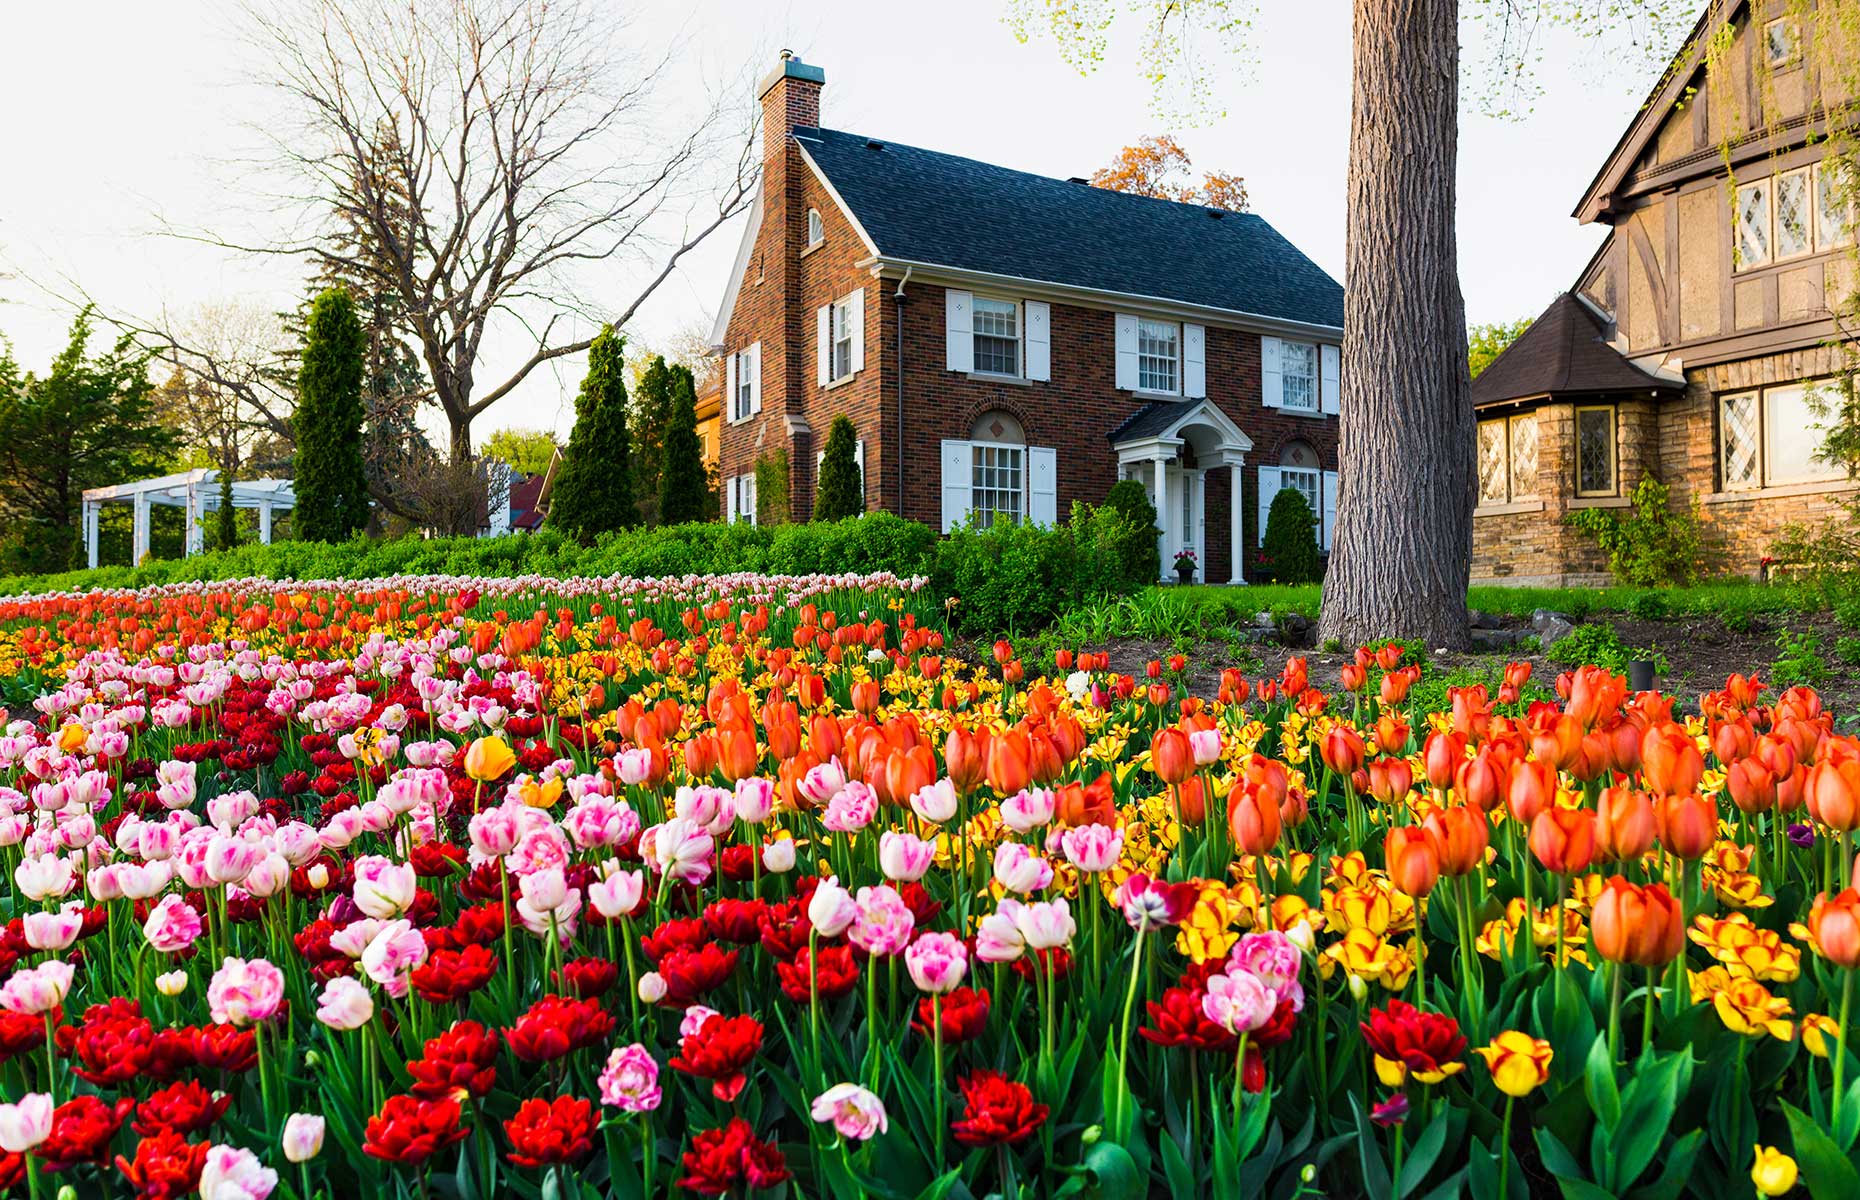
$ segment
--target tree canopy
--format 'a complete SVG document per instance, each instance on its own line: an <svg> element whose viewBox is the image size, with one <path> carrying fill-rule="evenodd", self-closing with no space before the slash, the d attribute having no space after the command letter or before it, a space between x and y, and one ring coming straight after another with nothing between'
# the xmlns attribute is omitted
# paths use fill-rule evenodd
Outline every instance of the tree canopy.
<svg viewBox="0 0 1860 1200"><path fill-rule="evenodd" d="M1248 195L1243 177L1224 172L1205 172L1199 185L1192 182L1191 157L1171 135L1147 136L1119 151L1110 164L1094 172L1090 180L1093 187L1239 212L1248 209Z"/></svg>
<svg viewBox="0 0 1860 1200"><path fill-rule="evenodd" d="M515 470L528 474L540 474L546 471L558 447L555 435L550 431L510 427L495 430L482 444L481 451L485 456L504 462Z"/></svg>
<svg viewBox="0 0 1860 1200"><path fill-rule="evenodd" d="M692 373L687 368L674 364L669 366L671 410L665 436L658 501L659 521L663 526L704 520L707 507L708 481L702 457L702 444L696 428L696 397Z"/></svg>
<svg viewBox="0 0 1860 1200"><path fill-rule="evenodd" d="M362 398L367 340L353 300L344 288L328 288L314 299L307 322L298 385L298 405L294 421L296 435L294 528L304 540L343 541L367 527L370 503L361 447L365 411Z"/></svg>
<svg viewBox="0 0 1860 1200"><path fill-rule="evenodd" d="M630 527L638 522L633 482L627 421L628 405L623 362L625 340L611 325L603 327L590 344L588 368L576 400L576 419L551 494L549 523L582 541L589 542L602 533Z"/></svg>
<svg viewBox="0 0 1860 1200"><path fill-rule="evenodd" d="M1471 377L1475 378L1527 330L1534 318L1525 317L1507 322L1503 321L1470 326L1467 333L1468 343L1468 363Z"/></svg>

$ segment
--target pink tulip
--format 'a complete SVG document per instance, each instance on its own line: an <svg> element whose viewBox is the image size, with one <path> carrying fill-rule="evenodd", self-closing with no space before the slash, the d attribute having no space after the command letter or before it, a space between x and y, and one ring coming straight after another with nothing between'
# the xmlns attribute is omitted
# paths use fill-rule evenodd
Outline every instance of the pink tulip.
<svg viewBox="0 0 1860 1200"><path fill-rule="evenodd" d="M368 855L356 858L353 896L356 906L366 915L380 919L389 919L402 915L414 902L417 891L417 875L411 864L398 864L382 856Z"/></svg>
<svg viewBox="0 0 1860 1200"><path fill-rule="evenodd" d="M250 1150L222 1144L214 1146L208 1151L199 1186L201 1200L267 1200L277 1186L278 1176L275 1170L265 1167Z"/></svg>
<svg viewBox="0 0 1860 1200"><path fill-rule="evenodd" d="M590 884L587 890L589 903L606 919L613 920L629 914L637 909L643 896L643 874L638 871L617 871L606 878Z"/></svg>
<svg viewBox="0 0 1860 1200"><path fill-rule="evenodd" d="M374 1014L374 1003L366 986L350 976L335 976L325 985L318 998L317 1019L328 1028L345 1031L357 1029L367 1024Z"/></svg>
<svg viewBox="0 0 1860 1200"><path fill-rule="evenodd" d="M857 916L847 932L851 943L875 957L887 957L900 953L909 942L914 929L914 914L894 889L887 885L875 887L861 887L856 898Z"/></svg>
<svg viewBox="0 0 1860 1200"><path fill-rule="evenodd" d="M910 882L920 880L933 864L936 850L936 843L907 834L888 830L881 834L879 850L880 866L887 878L895 881Z"/></svg>
<svg viewBox="0 0 1860 1200"><path fill-rule="evenodd" d="M1118 862L1123 844L1123 835L1119 829L1099 824L1092 824L1067 829L1060 835L1061 847L1067 859L1081 872L1095 874L1107 871Z"/></svg>
<svg viewBox="0 0 1860 1200"><path fill-rule="evenodd" d="M1005 841L997 848L993 862L994 878L1007 890L1022 894L1028 894L1045 889L1052 883L1053 873L1051 865L1023 843Z"/></svg>
<svg viewBox="0 0 1860 1200"><path fill-rule="evenodd" d="M932 823L941 824L954 816L958 808L959 796L953 782L946 777L920 789L909 798L910 807L921 818Z"/></svg>
<svg viewBox="0 0 1860 1200"><path fill-rule="evenodd" d="M70 989L74 971L73 965L61 960L50 960L35 968L18 968L0 987L0 1008L18 1014L39 1015L62 1004Z"/></svg>
<svg viewBox="0 0 1860 1200"><path fill-rule="evenodd" d="M864 829L876 816L878 804L876 795L869 786L860 781L849 781L828 802L821 819L823 826L832 832L854 832Z"/></svg>
<svg viewBox="0 0 1860 1200"><path fill-rule="evenodd" d="M409 973L426 960L428 952L427 944L421 932L405 919L397 919L383 925L370 940L360 956L360 962L365 973L392 996L398 998L406 994Z"/></svg>
<svg viewBox="0 0 1860 1200"><path fill-rule="evenodd" d="M1077 932L1076 923L1070 914L1068 901L1062 898L1053 901L1028 904L1021 907L1015 920L1028 947L1037 950L1044 950L1068 945Z"/></svg>
<svg viewBox="0 0 1860 1200"><path fill-rule="evenodd" d="M1202 1004L1203 1012L1207 1019L1236 1034L1250 1033L1270 1020L1277 1008L1278 998L1258 977L1244 970L1226 972L1208 978Z"/></svg>
<svg viewBox="0 0 1860 1200"><path fill-rule="evenodd" d="M877 1095L856 1083L839 1083L816 1097L811 1106L811 1115L817 1123L830 1123L843 1138L855 1141L865 1141L888 1130L888 1118L883 1103Z"/></svg>
<svg viewBox="0 0 1860 1200"><path fill-rule="evenodd" d="M930 932L922 935L905 950L904 957L913 983L922 991L935 995L947 994L960 986L967 971L967 947L959 937L945 932Z"/></svg>
<svg viewBox="0 0 1860 1200"><path fill-rule="evenodd" d="M227 956L211 980L207 992L210 1015L215 1023L244 1025L269 1019L277 1014L282 1004L284 987L283 972L263 958L248 960Z"/></svg>
<svg viewBox="0 0 1860 1200"><path fill-rule="evenodd" d="M0 1103L0 1149L11 1154L23 1154L44 1142L50 1135L53 1121L54 1107L51 1096L46 1093L27 1093L16 1103Z"/></svg>
<svg viewBox="0 0 1860 1200"><path fill-rule="evenodd" d="M320 1154L325 1136L326 1120L323 1116L309 1113L293 1113L287 1118L281 1137L281 1147L287 1160L293 1163L309 1162Z"/></svg>
<svg viewBox="0 0 1860 1200"><path fill-rule="evenodd" d="M735 789L735 808L737 817L750 824L760 824L768 819L773 810L776 795L774 783L766 778L750 776L737 781Z"/></svg>
<svg viewBox="0 0 1860 1200"><path fill-rule="evenodd" d="M1197 766L1208 766L1218 761L1222 747L1222 739L1219 731L1215 729L1194 730L1188 734L1191 752Z"/></svg>
<svg viewBox="0 0 1860 1200"><path fill-rule="evenodd" d="M76 939L83 926L83 905L76 901L67 903L57 912L28 912L22 918L23 934L27 945L36 950L57 952L68 948Z"/></svg>
<svg viewBox="0 0 1860 1200"><path fill-rule="evenodd" d="M686 818L674 817L647 830L641 836L640 851L647 861L656 866L668 882L701 885L710 878L714 848L713 836L701 826Z"/></svg>
<svg viewBox="0 0 1860 1200"><path fill-rule="evenodd" d="M632 1113L650 1112L658 1108L662 1099L657 1062L641 1043L612 1049L598 1080L602 1103Z"/></svg>
<svg viewBox="0 0 1860 1200"><path fill-rule="evenodd" d="M179 896L171 894L163 897L151 911L143 927L145 937L152 948L161 953L176 953L187 950L195 943L202 933L201 916Z"/></svg>
<svg viewBox="0 0 1860 1200"><path fill-rule="evenodd" d="M831 938L843 933L858 916L857 906L850 893L839 884L836 875L817 884L807 909L810 924L821 938Z"/></svg>
<svg viewBox="0 0 1860 1200"><path fill-rule="evenodd" d="M1000 812L1003 823L1016 833L1024 834L1049 823L1055 815L1056 803L1054 795L1049 789L1033 788L1019 791L1001 802Z"/></svg>
<svg viewBox="0 0 1860 1200"><path fill-rule="evenodd" d="M806 771L796 787L802 796L817 806L829 804L847 784L844 771L836 759L823 764L818 764Z"/></svg>
<svg viewBox="0 0 1860 1200"><path fill-rule="evenodd" d="M1226 967L1227 972L1245 972L1257 978L1274 993L1276 1000L1291 1000L1294 1011L1303 1011L1304 995L1299 977L1303 962L1303 954L1286 934L1277 931L1243 934L1230 953Z"/></svg>

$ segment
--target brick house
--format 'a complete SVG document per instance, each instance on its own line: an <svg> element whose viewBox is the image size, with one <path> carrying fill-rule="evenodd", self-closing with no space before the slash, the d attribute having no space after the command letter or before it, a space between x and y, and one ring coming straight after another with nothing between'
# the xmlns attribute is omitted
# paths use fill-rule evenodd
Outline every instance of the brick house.
<svg viewBox="0 0 1860 1200"><path fill-rule="evenodd" d="M1710 4L1684 51L1607 158L1573 215L1610 231L1569 294L1559 296L1529 330L1477 378L1479 500L1474 519L1474 582L1559 585L1605 582L1605 556L1564 519L1582 507L1625 508L1643 477L1666 483L1673 507L1698 508L1706 537L1731 573L1755 573L1783 525L1833 516L1858 487L1839 466L1816 458L1826 432L1816 403L1852 365L1853 335L1835 316L1855 283L1853 190L1840 182L1825 133L1827 111L1844 102L1839 74L1814 65L1840 59L1827 44L1811 55L1787 2ZM1729 47L1710 57L1706 50L1718 28L1730 30Z"/></svg>
<svg viewBox="0 0 1860 1200"><path fill-rule="evenodd" d="M761 82L763 176L711 339L726 365L719 471L725 519L808 519L819 455L835 416L854 422L868 510L887 510L949 530L970 519L1057 522L1076 501L1099 502L1118 478L1140 479L1157 504L1165 573L1180 548L1195 550L1203 582L1243 582L1257 551L1265 509L1282 486L1301 489L1319 515L1326 548L1334 518L1342 288L1258 216L1127 195L820 127L823 70L788 56ZM787 510L776 514L757 486L786 464Z"/></svg>

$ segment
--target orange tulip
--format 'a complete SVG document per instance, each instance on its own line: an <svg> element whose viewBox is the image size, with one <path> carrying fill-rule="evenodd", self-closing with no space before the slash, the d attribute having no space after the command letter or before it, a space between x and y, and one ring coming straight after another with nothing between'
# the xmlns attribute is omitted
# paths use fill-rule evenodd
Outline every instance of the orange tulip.
<svg viewBox="0 0 1860 1200"><path fill-rule="evenodd" d="M1391 759L1378 759L1368 765L1368 790L1379 802L1398 805L1404 801L1412 786L1413 770L1405 759Z"/></svg>
<svg viewBox="0 0 1860 1200"><path fill-rule="evenodd" d="M986 775L989 785L1001 796L1010 796L1026 788L1031 781L1030 750L1028 735L1021 729L1009 729L991 735L986 748Z"/></svg>
<svg viewBox="0 0 1860 1200"><path fill-rule="evenodd" d="M709 731L695 735L684 743L682 753L687 772L694 781L707 781L717 764L717 736Z"/></svg>
<svg viewBox="0 0 1860 1200"><path fill-rule="evenodd" d="M1651 727L1643 734L1641 770L1649 788L1656 796L1685 796L1696 791L1704 770L1703 757L1691 736L1679 725L1668 723Z"/></svg>
<svg viewBox="0 0 1860 1200"><path fill-rule="evenodd" d="M1754 757L1733 760L1726 773L1727 790L1740 811L1751 814L1769 811L1775 803L1775 780L1769 769Z"/></svg>
<svg viewBox="0 0 1860 1200"><path fill-rule="evenodd" d="M1585 871L1595 857L1596 845L1594 814L1584 809L1553 808L1545 809L1537 814L1530 827L1529 843L1531 851L1545 868L1556 874L1575 875Z"/></svg>
<svg viewBox="0 0 1860 1200"><path fill-rule="evenodd" d="M1655 802L1655 809L1660 843L1670 852L1689 862L1704 855L1714 842L1717 831L1717 813L1712 802L1696 795L1669 795Z"/></svg>
<svg viewBox="0 0 1860 1200"><path fill-rule="evenodd" d="M1825 757L1808 769L1806 784L1806 799L1809 810L1818 820L1837 832L1848 833L1860 827L1860 761Z"/></svg>
<svg viewBox="0 0 1860 1200"><path fill-rule="evenodd" d="M1833 897L1821 894L1815 898L1807 923L1808 929L1820 954L1831 963L1849 970L1860 967L1860 893L1850 887Z"/></svg>
<svg viewBox="0 0 1860 1200"><path fill-rule="evenodd" d="M1441 869L1441 850L1436 838L1424 826L1396 826L1387 832L1384 849L1386 869L1392 883L1400 891L1412 897L1424 896L1434 887Z"/></svg>
<svg viewBox="0 0 1860 1200"><path fill-rule="evenodd" d="M1277 845L1281 832L1281 814L1278 804L1269 796L1265 796L1255 789L1237 785L1229 794L1228 822L1236 845L1247 854L1258 856L1270 853Z"/></svg>
<svg viewBox="0 0 1860 1200"><path fill-rule="evenodd" d="M1195 772L1195 761L1187 734L1175 726L1166 726L1153 736L1151 746L1151 770L1166 784L1181 784Z"/></svg>
<svg viewBox="0 0 1860 1200"><path fill-rule="evenodd" d="M1597 801L1595 838L1597 848L1605 859L1612 861L1629 861L1637 859L1651 847L1657 830L1654 810L1646 795L1626 787L1611 787L1602 790Z"/></svg>
<svg viewBox="0 0 1860 1200"><path fill-rule="evenodd" d="M1465 761L1465 741L1456 734L1437 732L1429 735L1425 742L1423 757L1428 782L1434 789L1445 789L1455 785L1455 773L1460 764Z"/></svg>
<svg viewBox="0 0 1860 1200"><path fill-rule="evenodd" d="M1463 801L1474 805L1488 813L1497 808L1504 798L1503 786L1497 763L1489 748L1482 748L1473 759L1460 761L1455 768L1454 787Z"/></svg>
<svg viewBox="0 0 1860 1200"><path fill-rule="evenodd" d="M1198 776L1172 787L1178 818L1183 824L1199 826L1207 819L1207 792L1202 778Z"/></svg>
<svg viewBox="0 0 1860 1200"><path fill-rule="evenodd" d="M974 791L984 775L986 766L987 734L969 730L958 724L953 725L946 739L944 748L945 770L958 791L965 796Z"/></svg>
<svg viewBox="0 0 1860 1200"><path fill-rule="evenodd" d="M921 744L908 749L893 751L886 760L884 773L887 793L893 804L906 804L913 795L936 781L936 767L933 752L929 746Z"/></svg>
<svg viewBox="0 0 1860 1200"><path fill-rule="evenodd" d="M1489 824L1483 810L1474 805L1463 804L1435 811L1425 821L1425 828L1434 836L1440 852L1440 871L1450 876L1466 875L1476 869L1483 863L1490 836Z"/></svg>
<svg viewBox="0 0 1860 1200"><path fill-rule="evenodd" d="M1055 790L1056 817L1064 826L1071 827L1092 824L1115 826L1117 817L1112 779L1109 772L1102 772L1092 783L1068 782Z"/></svg>
<svg viewBox="0 0 1860 1200"><path fill-rule="evenodd" d="M1347 778L1363 767L1367 749L1360 735L1350 726L1339 724L1332 726L1321 743L1321 755L1325 765L1338 774Z"/></svg>
<svg viewBox="0 0 1860 1200"><path fill-rule="evenodd" d="M1657 969L1666 966L1682 951L1684 942L1684 913L1663 884L1638 886L1617 875L1607 880L1592 909L1591 927L1597 953L1609 961Z"/></svg>
<svg viewBox="0 0 1860 1200"><path fill-rule="evenodd" d="M1554 802L1557 785L1557 769L1554 763L1540 760L1530 760L1516 764L1512 771L1508 795L1509 810L1513 817L1528 826L1534 822L1538 814Z"/></svg>

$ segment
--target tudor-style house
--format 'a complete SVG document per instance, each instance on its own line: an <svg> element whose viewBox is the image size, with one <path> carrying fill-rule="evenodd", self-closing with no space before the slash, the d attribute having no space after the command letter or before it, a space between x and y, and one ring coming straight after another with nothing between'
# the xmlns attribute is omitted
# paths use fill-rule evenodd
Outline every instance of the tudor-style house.
<svg viewBox="0 0 1860 1200"><path fill-rule="evenodd" d="M1733 573L1754 573L1784 525L1832 516L1857 488L1841 467L1817 457L1826 433L1816 400L1851 363L1852 335L1836 317L1855 286L1853 188L1827 150L1827 112L1853 100L1841 91L1854 70L1816 65L1850 61L1853 51L1811 41L1836 31L1798 27L1800 5L1714 1L1671 70L1606 159L1573 215L1610 231L1576 283L1477 378L1479 500L1474 522L1474 582L1564 585L1605 581L1605 556L1565 518L1582 507L1626 508L1638 482L1650 476L1668 485L1671 506L1700 511L1705 534Z"/></svg>
<svg viewBox="0 0 1860 1200"><path fill-rule="evenodd" d="M763 174L711 341L726 363L719 471L727 520L806 520L812 511L816 470L831 421L843 414L855 424L868 510L885 509L948 530L970 520L1055 523L1078 501L1099 502L1118 478L1140 479L1157 505L1165 574L1180 549L1193 549L1202 582L1244 582L1256 557L1266 509L1282 487L1301 489L1317 514L1327 549L1335 510L1341 287L1258 216L1117 193L820 126L824 71L787 55L761 83ZM758 491L757 466L786 472L787 508L778 514Z"/></svg>

